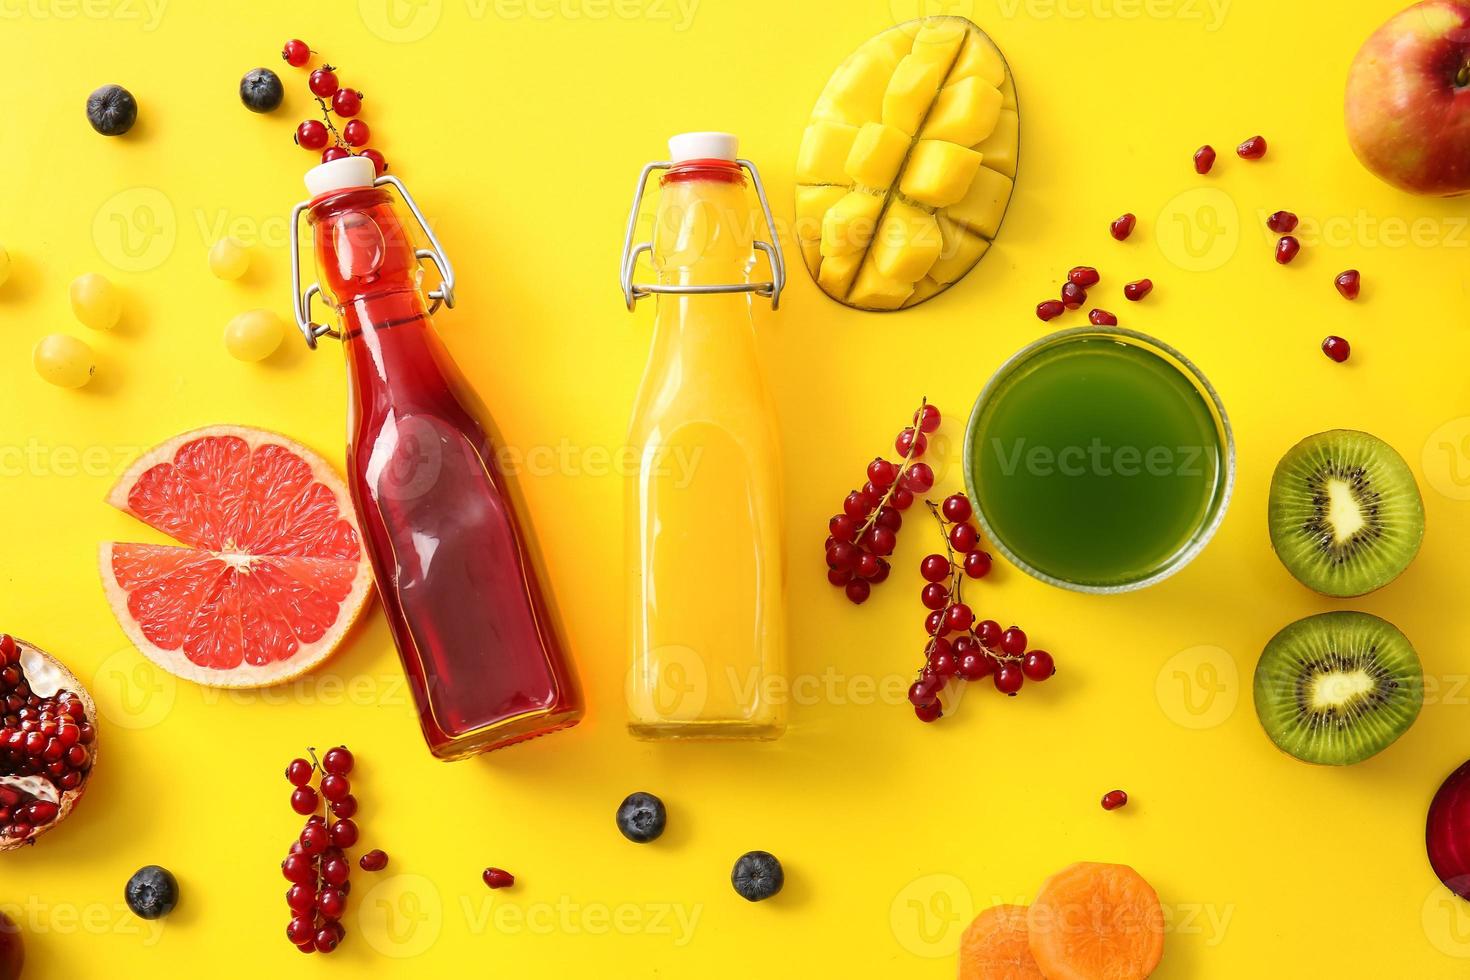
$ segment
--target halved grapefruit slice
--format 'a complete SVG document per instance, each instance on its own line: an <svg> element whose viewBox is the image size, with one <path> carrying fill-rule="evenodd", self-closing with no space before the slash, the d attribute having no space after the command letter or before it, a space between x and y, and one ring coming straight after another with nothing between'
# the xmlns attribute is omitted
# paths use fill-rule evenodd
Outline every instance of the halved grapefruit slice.
<svg viewBox="0 0 1470 980"><path fill-rule="evenodd" d="M217 426L184 433L149 451L126 471L107 497L109 502L178 541L182 546L109 542L100 547L103 584L115 615L133 643L152 661L177 676L212 687L251 688L283 683L318 665L332 653L366 604L372 581L345 485L328 464L310 450L278 434L240 426Z"/></svg>

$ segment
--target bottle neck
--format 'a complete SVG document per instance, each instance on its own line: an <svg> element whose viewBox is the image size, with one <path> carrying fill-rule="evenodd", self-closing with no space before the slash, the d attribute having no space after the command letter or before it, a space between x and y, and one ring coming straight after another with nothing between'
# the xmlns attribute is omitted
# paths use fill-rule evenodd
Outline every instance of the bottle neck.
<svg viewBox="0 0 1470 980"><path fill-rule="evenodd" d="M421 274L414 243L385 190L370 187L351 189L324 195L309 208L308 219L313 229L318 278L327 299L337 308L345 334L383 324L394 317L408 315L404 308L412 305L403 294L418 294ZM376 309L385 304L390 310ZM421 296L417 305L423 307Z"/></svg>

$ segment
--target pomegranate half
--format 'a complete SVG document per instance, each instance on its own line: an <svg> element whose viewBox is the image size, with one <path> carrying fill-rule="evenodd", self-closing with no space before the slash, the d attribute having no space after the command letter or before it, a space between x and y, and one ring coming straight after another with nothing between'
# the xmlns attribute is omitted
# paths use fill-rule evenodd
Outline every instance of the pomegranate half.
<svg viewBox="0 0 1470 980"><path fill-rule="evenodd" d="M33 843L68 817L88 785L97 754L96 707L89 693L71 672L53 657L7 634L0 634L0 853Z"/></svg>

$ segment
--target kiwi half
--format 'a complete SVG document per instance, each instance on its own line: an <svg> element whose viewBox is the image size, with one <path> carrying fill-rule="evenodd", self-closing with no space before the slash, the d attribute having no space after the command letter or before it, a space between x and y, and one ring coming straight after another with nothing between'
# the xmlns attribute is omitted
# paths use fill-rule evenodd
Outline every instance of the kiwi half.
<svg viewBox="0 0 1470 980"><path fill-rule="evenodd" d="M1371 757L1394 742L1416 720L1423 702L1423 675L1419 658L1406 637L1394 625L1369 613L1336 610L1302 619L1281 630L1266 646L1254 674L1254 700L1258 716L1267 735L1280 749L1303 761L1328 765L1349 765Z"/></svg>
<svg viewBox="0 0 1470 980"><path fill-rule="evenodd" d="M1424 509L1418 486L1406 462L1391 446L1371 434L1350 430L1332 430L1307 437L1286 453L1275 470L1269 492L1269 531L1272 545L1283 564L1302 584L1331 597L1353 597L1369 593L1391 582L1413 561L1420 547L1424 529Z"/></svg>

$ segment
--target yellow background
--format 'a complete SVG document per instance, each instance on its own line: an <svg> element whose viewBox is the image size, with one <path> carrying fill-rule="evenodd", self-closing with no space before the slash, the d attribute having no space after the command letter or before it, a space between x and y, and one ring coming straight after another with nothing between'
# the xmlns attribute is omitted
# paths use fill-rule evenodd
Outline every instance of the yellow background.
<svg viewBox="0 0 1470 980"><path fill-rule="evenodd" d="M1462 543L1470 529L1470 400L1462 358L1470 239L1464 203L1412 199L1375 180L1350 156L1340 120L1344 74L1357 45L1399 4L1193 0L961 0L942 9L974 18L1009 55L1022 105L1021 178L998 244L973 274L941 299L902 315L861 315L826 300L794 258L781 312L756 315L782 422L788 497L792 672L819 681L798 698L789 734L775 745L648 746L622 733L621 476L611 469L649 343L651 308L627 315L616 289L617 254L634 175L677 130L727 127L763 169L779 217L790 220L793 158L811 102L838 61L867 36L919 12L918 1L662 0L376 0L339 4L9 0L0 6L0 235L15 263L0 298L0 625L60 655L92 684L103 714L101 767L77 816L34 849L0 858L0 902L24 922L35 976L132 977L191 968L224 975L421 977L467 969L507 976L950 976L957 933L979 907L1030 898L1045 875L1077 859L1128 862L1153 881L1171 915L1162 977L1464 975L1470 950L1470 908L1439 888L1422 853L1423 813L1439 781L1470 754ZM363 118L433 220L460 273L459 305L439 326L516 449L538 452L524 479L591 707L581 728L472 762L445 766L427 755L378 611L323 671L283 692L230 696L170 681L131 649L102 598L93 555L101 539L154 540L101 498L139 449L208 422L250 423L288 433L341 464L343 369L333 343L311 356L295 336L263 366L232 361L220 340L232 314L263 305L290 317L284 225L310 158L289 137L309 111L303 75L276 57L291 36L305 38L367 94ZM1191 568L1162 586L1120 598L1067 595L999 565L979 600L982 613L1025 626L1059 661L1056 679L1010 700L976 686L951 718L920 726L900 696L921 652L918 561L938 540L922 521L902 531L892 579L858 610L825 584L820 549L826 519L924 394L945 411L938 491L958 488L959 421L995 364L1043 330L1031 311L1077 262L1101 268L1100 302L1193 357L1221 391L1240 443L1236 498L1219 536ZM1414 729L1381 756L1349 770L1313 769L1276 752L1257 726L1248 685L1259 650L1277 628L1305 614L1351 606L1387 616L1417 643L1430 681L1429 702ZM1398 447L1422 479L1429 531L1418 563L1383 593L1349 603L1320 599L1292 581L1270 552L1264 521L1267 481L1281 452L1303 435L1338 425L1369 429ZM347 944L329 961L288 946L278 862L297 827L280 770L306 744L354 748L364 841L393 855L388 875L355 874ZM81 335L98 351L100 376L80 393L48 387L30 369L32 344L53 330ZM185 899L160 930L130 918L119 901L128 874L154 861L178 872ZM126 291L124 324L100 336L71 318L66 285L84 271L103 271ZM778 900L748 906L727 885L733 859L754 847L782 856L789 882ZM94 136L82 115L89 90L123 82L141 101L140 124L123 140ZM672 812L664 840L635 848L613 829L615 804L637 788L660 793ZM240 75L261 63L282 73L289 101L273 116L246 113L235 95ZM1274 265L1263 216L1281 206L1303 215L1303 254L1287 269ZM214 280L205 251L224 232L255 243L244 282ZM1344 267L1363 269L1363 299L1347 305L1330 283ZM1316 350L1329 331L1352 339L1354 359L1337 367ZM1230 148L1258 131L1271 142L1265 161L1247 165ZM488 863L518 875L514 891L490 893L478 881ZM1206 141L1222 154L1213 176L1195 177L1189 156ZM1110 241L1107 221L1130 209L1140 228L1125 246ZM1120 283L1148 275L1157 288L1140 306L1122 302ZM718 515L712 515L708 589L720 588ZM1127 810L1105 814L1097 799L1116 786L1133 796Z"/></svg>

